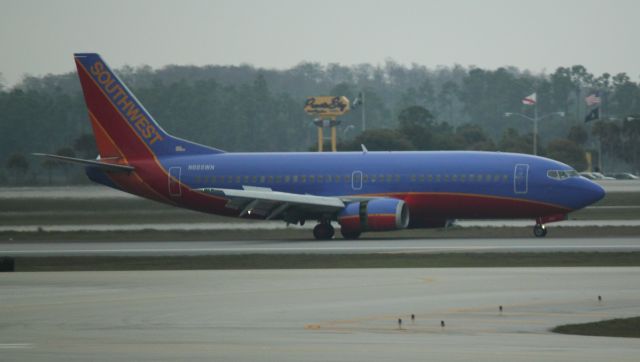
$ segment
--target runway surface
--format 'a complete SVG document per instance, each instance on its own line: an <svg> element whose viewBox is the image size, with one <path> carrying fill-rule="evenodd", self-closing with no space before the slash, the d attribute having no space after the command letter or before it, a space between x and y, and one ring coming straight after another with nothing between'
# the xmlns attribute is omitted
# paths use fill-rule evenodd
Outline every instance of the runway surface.
<svg viewBox="0 0 640 362"><path fill-rule="evenodd" d="M101 272L8 273L1 276L0 312L0 353L3 361L198 360L242 361L406 361L442 360L451 361L606 361L637 361L640 351L638 339L572 336L551 334L549 329L559 324L584 322L637 315L640 307L640 268L615 268L538 268L309 270ZM402 329L398 328L398 317L403 319ZM409 318L415 313L415 323Z"/></svg>
<svg viewBox="0 0 640 362"><path fill-rule="evenodd" d="M61 256L84 255L119 256L134 255L138 256L151 255L202 255L268 253L346 254L351 253L407 253L462 252L520 252L579 251L640 251L640 237L592 238L515 238L493 239L489 238L467 239L396 239L350 240L339 239L330 241L298 240L191 241L145 242L93 242L0 242L0 255L11 256Z"/></svg>
<svg viewBox="0 0 640 362"><path fill-rule="evenodd" d="M141 231L148 230L171 231L208 231L231 230L307 230L311 231L316 223L309 223L304 226L287 225L282 221L266 221L244 222L240 221L222 222L196 222L174 223L146 223L124 224L38 224L35 218L32 225L0 225L0 232L34 232L38 231L61 232L95 231L99 232L110 231ZM555 227L640 227L640 220L634 219L627 220L566 220L552 225ZM456 220L455 225L461 227L531 227L535 224L534 220ZM339 229L340 225L334 222L334 228Z"/></svg>

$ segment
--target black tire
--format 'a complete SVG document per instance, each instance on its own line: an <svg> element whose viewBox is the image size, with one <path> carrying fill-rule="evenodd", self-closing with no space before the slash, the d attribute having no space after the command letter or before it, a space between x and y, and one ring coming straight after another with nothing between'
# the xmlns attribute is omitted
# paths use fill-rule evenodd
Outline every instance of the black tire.
<svg viewBox="0 0 640 362"><path fill-rule="evenodd" d="M332 239L335 234L335 230L334 229L330 224L320 223L314 227L313 232L314 237L318 240L328 240Z"/></svg>
<svg viewBox="0 0 640 362"><path fill-rule="evenodd" d="M344 239L347 239L354 240L359 238L361 234L362 233L358 231L354 232L347 232L341 231L341 233Z"/></svg>
<svg viewBox="0 0 640 362"><path fill-rule="evenodd" d="M547 234L547 230L545 226L541 224L536 224L533 229L534 235L537 237L545 237Z"/></svg>

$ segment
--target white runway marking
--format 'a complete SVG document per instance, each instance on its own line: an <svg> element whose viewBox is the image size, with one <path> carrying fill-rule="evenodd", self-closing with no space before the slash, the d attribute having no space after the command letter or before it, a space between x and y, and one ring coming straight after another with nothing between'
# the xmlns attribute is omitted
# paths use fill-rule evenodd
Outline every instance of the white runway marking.
<svg viewBox="0 0 640 362"><path fill-rule="evenodd" d="M26 349L33 348L33 344L31 343L0 343L0 349Z"/></svg>

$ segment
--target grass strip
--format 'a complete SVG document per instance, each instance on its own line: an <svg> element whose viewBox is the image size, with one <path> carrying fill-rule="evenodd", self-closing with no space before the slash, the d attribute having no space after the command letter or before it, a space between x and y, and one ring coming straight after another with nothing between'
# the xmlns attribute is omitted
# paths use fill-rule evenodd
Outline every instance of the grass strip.
<svg viewBox="0 0 640 362"><path fill-rule="evenodd" d="M558 326L552 329L552 332L564 334L595 336L620 337L625 337L640 338L640 317L634 317L632 318L627 318L607 320L595 322L579 324L571 324Z"/></svg>
<svg viewBox="0 0 640 362"><path fill-rule="evenodd" d="M231 255L173 256L63 256L41 257L15 257L15 271L103 271L126 270L232 270L255 269L300 269L363 268L434 268L457 267L569 267L640 266L640 252L558 252L524 253L383 253L347 254L253 254Z"/></svg>

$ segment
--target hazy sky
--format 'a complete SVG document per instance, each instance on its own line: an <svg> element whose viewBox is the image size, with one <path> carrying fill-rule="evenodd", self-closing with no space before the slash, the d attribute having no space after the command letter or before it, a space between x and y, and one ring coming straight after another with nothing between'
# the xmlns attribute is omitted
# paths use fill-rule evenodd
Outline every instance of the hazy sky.
<svg viewBox="0 0 640 362"><path fill-rule="evenodd" d="M72 52L99 52L112 67L148 64L155 68L169 64L192 65L216 64L223 65L246 63L261 67L286 69L303 61L334 62L349 65L361 63L381 64L389 58L403 64L417 63L431 67L459 64L494 69L508 64L536 72L552 72L559 66L581 64L594 74L626 72L637 82L640 75L640 49L638 45L640 0L581 1L545 0L451 0L431 1L393 0L343 1L267 0L260 1L118 0L0 0L0 69L6 85L13 85L26 74L37 75L74 71Z"/></svg>

